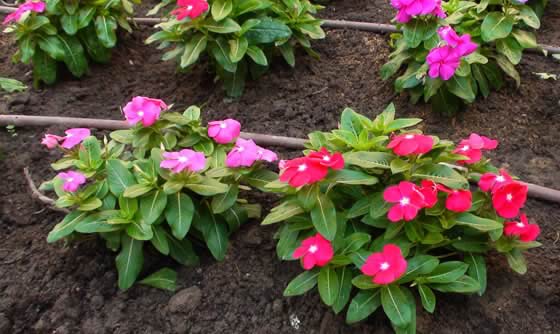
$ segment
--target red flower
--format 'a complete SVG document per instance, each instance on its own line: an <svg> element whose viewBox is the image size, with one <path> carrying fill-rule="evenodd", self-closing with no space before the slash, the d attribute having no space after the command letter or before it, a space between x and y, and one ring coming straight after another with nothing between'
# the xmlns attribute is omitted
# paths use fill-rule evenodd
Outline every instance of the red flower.
<svg viewBox="0 0 560 334"><path fill-rule="evenodd" d="M300 259L298 258L303 258L302 262L305 270L310 270L316 265L320 267L325 265L333 258L334 252L331 242L318 233L316 235L303 240L301 246L296 249L293 254L293 258Z"/></svg>
<svg viewBox="0 0 560 334"><path fill-rule="evenodd" d="M497 175L492 173L484 173L481 177L478 184L480 189L486 192L490 190L494 191L495 190L503 185L513 181L510 175L504 170L500 170L500 174Z"/></svg>
<svg viewBox="0 0 560 334"><path fill-rule="evenodd" d="M176 16L178 20L182 20L187 17L194 19L202 14L208 10L209 6L207 0L178 0L176 4L180 7L171 12L171 14Z"/></svg>
<svg viewBox="0 0 560 334"><path fill-rule="evenodd" d="M372 281L376 284L384 285L392 283L402 276L406 272L407 266L407 262L403 256L400 248L393 244L386 244L381 252L371 254L366 260L364 264L361 268L362 274L373 277Z"/></svg>
<svg viewBox="0 0 560 334"><path fill-rule="evenodd" d="M491 150L497 148L498 142L487 137L472 133L468 139L462 140L453 153L463 155L469 158L464 160L458 161L461 163L472 164L477 162L481 160L482 154L482 150Z"/></svg>
<svg viewBox="0 0 560 334"><path fill-rule="evenodd" d="M285 162L284 168L281 172L280 181L287 182L293 187L298 187L317 182L325 178L328 173L328 168L307 157L303 157L290 160Z"/></svg>
<svg viewBox="0 0 560 334"><path fill-rule="evenodd" d="M433 141L432 137L418 134L402 134L394 137L390 142L387 147L393 150L394 153L400 156L404 156L412 154L423 154L428 152L432 149L433 145Z"/></svg>
<svg viewBox="0 0 560 334"><path fill-rule="evenodd" d="M438 184L431 180L421 180L421 187L418 189L423 196L426 208L431 208L437 204L439 191L441 190L446 191L444 190L448 189L443 186Z"/></svg>
<svg viewBox="0 0 560 334"><path fill-rule="evenodd" d="M309 159L314 161L323 166L331 168L335 170L344 169L344 161L343 157L341 153L336 152L331 155L326 148L322 147L319 152L313 151L308 155Z"/></svg>
<svg viewBox="0 0 560 334"><path fill-rule="evenodd" d="M526 242L530 242L535 240L540 233L540 227L536 224L531 224L529 223L525 214L520 215L520 221L513 221L505 223L504 234L511 237L518 236L521 241Z"/></svg>
<svg viewBox="0 0 560 334"><path fill-rule="evenodd" d="M397 185L388 187L383 194L384 200L391 203L397 203L388 211L388 219L393 222L397 222L403 219L407 221L413 220L417 215L419 210L425 206L424 197L418 188L415 184L407 181L402 181Z"/></svg>
<svg viewBox="0 0 560 334"><path fill-rule="evenodd" d="M456 212L463 212L467 211L471 208L472 204L472 193L468 190L461 189L459 190L451 190L446 200L446 208L451 211Z"/></svg>
<svg viewBox="0 0 560 334"><path fill-rule="evenodd" d="M527 185L522 184L518 182L510 182L496 189L492 195L492 201L498 215L505 218L513 218L517 216L520 210L524 205L527 199L527 195L528 189Z"/></svg>

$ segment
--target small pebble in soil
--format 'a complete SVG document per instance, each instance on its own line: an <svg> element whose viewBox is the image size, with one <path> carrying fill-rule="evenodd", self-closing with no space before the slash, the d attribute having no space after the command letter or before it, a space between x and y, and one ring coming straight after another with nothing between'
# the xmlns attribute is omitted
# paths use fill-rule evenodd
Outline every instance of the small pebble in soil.
<svg viewBox="0 0 560 334"><path fill-rule="evenodd" d="M297 316L298 315L292 314L289 317L290 324L294 329L298 330L300 328L301 322Z"/></svg>
<svg viewBox="0 0 560 334"><path fill-rule="evenodd" d="M197 286L193 286L182 290L175 294L170 300L168 305L169 311L174 312L190 313L193 310L200 304L202 296L202 292Z"/></svg>

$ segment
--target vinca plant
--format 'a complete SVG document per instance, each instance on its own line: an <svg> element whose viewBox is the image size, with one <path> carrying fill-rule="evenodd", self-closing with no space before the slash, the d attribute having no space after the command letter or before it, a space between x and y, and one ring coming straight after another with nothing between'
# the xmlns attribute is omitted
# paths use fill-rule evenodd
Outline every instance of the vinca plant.
<svg viewBox="0 0 560 334"><path fill-rule="evenodd" d="M351 324L364 319L381 308L397 333L414 333L416 329L416 298L420 299L423 308L432 314L436 305L436 293L482 294L486 291L487 273L485 255L493 249L503 255L513 270L522 274L527 271L523 251L541 245L535 241L540 231L538 225L529 222L522 210L527 197L527 186L515 180L504 170L497 170L483 156L483 152L497 148L497 141L475 134L457 144L425 134L413 128L421 119L395 119L395 108L391 105L373 121L349 109L343 111L339 128L330 132L314 132L309 135L308 149L303 157L280 162L280 177L266 186L270 191L285 195L280 203L261 223L265 225L283 222L276 235L278 257L283 260L300 260L304 271L289 283L284 292L285 296L301 295L317 287L321 300L338 314L346 308L346 321Z"/></svg>
<svg viewBox="0 0 560 334"><path fill-rule="evenodd" d="M393 0L392 4L398 11L395 20L402 33L391 34L391 43L394 49L390 56L390 60L381 68L381 76L385 80L397 75L394 86L397 92L409 91L411 102L416 103L421 100L431 103L434 110L446 113L454 113L466 104L471 103L480 95L487 97L493 89L500 89L504 83L504 75L511 77L519 87L521 79L515 67L520 63L524 49L537 47L537 41L533 30L540 28L540 19L536 12L541 13L547 0L534 1L533 7L525 4L526 0L503 0L465 1L453 0L443 3L439 0L420 1L416 0L409 1Z"/></svg>
<svg viewBox="0 0 560 334"><path fill-rule="evenodd" d="M321 27L322 22L313 16L321 6L314 5L308 0L209 0L178 0L175 9L171 11L169 21L157 25L161 30L155 33L146 40L148 44L158 42L161 49L169 49L163 56L162 60L176 60L181 69L188 70L198 62L202 56L207 55L217 77L223 81L227 96L238 97L242 95L246 79L249 75L255 79L267 71L275 55L281 55L290 66L295 66L295 54L296 46L300 46L312 56L318 56L311 48L311 40L324 38L325 34ZM167 0L152 11L154 13L173 1Z"/></svg>
<svg viewBox="0 0 560 334"><path fill-rule="evenodd" d="M228 237L250 218L260 217L260 205L248 203L242 192L261 187L278 176L263 168L263 162L276 161L276 154L257 145L253 141L240 138L240 123L232 119L210 122L207 127L201 125L199 107L190 107L183 113L174 112L161 100L142 97L136 97L122 109L132 129L113 131L109 138L98 139L86 128L69 129L64 136L46 134L42 143L50 149L59 148L65 155L51 166L60 172L54 179L43 184L42 189L55 191L58 196L56 206L71 211L48 235L48 243L89 234L96 234L105 240L108 248L118 253L116 260L119 287L124 290L132 286L141 273L145 251L158 252L188 266L197 265L199 260L194 248L206 246L216 260L224 260L228 245ZM142 283L173 290L175 273L170 269L165 269L143 279Z"/></svg>
<svg viewBox="0 0 560 334"><path fill-rule="evenodd" d="M109 61L111 56L111 50L117 43L118 26L131 33L133 31L127 19L132 18L134 2L139 4L139 0L55 0L35 1L29 0L18 7L16 11L7 16L3 22L6 27L3 32L12 34L17 42L18 49L13 57L13 61L33 65L34 82L36 86L41 82L48 84L53 84L57 80L58 65L61 61L74 76L79 78L87 73L89 60L100 63L105 63Z"/></svg>

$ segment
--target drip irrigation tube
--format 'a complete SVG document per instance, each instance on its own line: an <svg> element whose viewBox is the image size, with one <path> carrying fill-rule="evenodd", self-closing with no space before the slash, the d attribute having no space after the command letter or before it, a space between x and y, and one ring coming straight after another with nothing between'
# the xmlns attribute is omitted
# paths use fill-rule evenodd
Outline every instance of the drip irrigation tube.
<svg viewBox="0 0 560 334"><path fill-rule="evenodd" d="M10 115L0 115L0 126L13 125L18 127L33 126L43 127L57 125L61 125L69 127L84 127L115 130L120 129L126 129L130 127L126 122L115 120L108 120L84 118L60 117L38 116ZM281 136L242 132L241 137L248 139L252 139L257 143L264 146L274 146L283 147L291 149L304 149L305 139ZM529 183L524 182L528 187L528 196L552 202L560 203L560 190L553 189ZM34 192L35 196L40 199L36 193ZM29 181L30 176L26 175Z"/></svg>
<svg viewBox="0 0 560 334"><path fill-rule="evenodd" d="M384 24L364 22L340 20L334 20L324 19L323 27L335 29L350 29L366 31L378 33L392 33L399 32L399 30L396 26L389 24ZM533 49L527 49L527 51L540 54L560 54L560 47L539 44L537 48ZM166 21L165 19L157 18L136 18L136 17L131 20L138 24L154 25ZM16 10L15 8L4 6L0 6L0 13L10 13Z"/></svg>

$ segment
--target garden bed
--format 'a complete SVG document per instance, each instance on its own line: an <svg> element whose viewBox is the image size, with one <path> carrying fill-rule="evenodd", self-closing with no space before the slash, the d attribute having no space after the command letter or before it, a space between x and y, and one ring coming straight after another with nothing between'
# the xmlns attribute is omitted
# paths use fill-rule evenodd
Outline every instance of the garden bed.
<svg viewBox="0 0 560 334"><path fill-rule="evenodd" d="M337 316L321 303L317 294L286 299L281 294L288 281L300 271L297 263L282 264L276 258L272 236L275 227L260 227L257 220L245 226L234 236L225 261L219 264L204 252L200 269L179 267L178 294L137 285L125 293L117 289L114 256L97 240L91 238L65 248L64 243L46 244L46 233L62 218L32 199L22 172L22 167L29 166L37 183L54 175L48 164L56 158L38 143L44 132L61 133L65 128L52 127L47 129L16 129L17 136L4 130L0 132L1 171L0 194L0 333L74 333L128 333L135 332L158 333L391 333L390 325L381 315L352 328L344 324L344 315ZM259 82L249 82L244 96L238 101L228 100L205 67L199 65L191 74L176 73L174 64L160 62L160 52L142 43L152 30L144 26L132 35L124 36L109 66L92 66L90 75L79 81L67 75L55 86L3 97L0 103L0 113L121 119L119 108L134 95L154 96L181 107L193 104L203 105L204 120L232 117L241 121L246 131L301 137L313 129L327 130L335 127L342 108L349 106L371 117L392 100L396 102L398 115L425 118L424 131L457 141L474 131L501 140L495 164L507 167L526 181L560 189L560 133L559 91L557 81L539 79L533 72L559 73L559 62L536 55L526 55L519 68L523 83L518 91L511 81L504 89L474 104L453 119L432 113L426 105L410 106L406 97L394 95L392 83L380 81L378 71L390 52L385 36L355 31L328 31L327 39L315 44L322 60L298 57L295 71L279 63ZM438 299L439 306L433 316L419 311L419 333L494 333L509 332L555 333L560 325L560 206L529 200L527 214L541 225L543 247L527 252L528 274L521 276L511 273L503 256L490 255L487 293L483 297L447 295ZM328 17L386 22L392 13L387 2L356 1L336 2L323 14ZM31 86L29 67L11 65L10 58L15 46L5 36L0 36L0 74L22 80ZM560 34L552 28L559 24L560 4L552 2L544 18L539 43L560 45ZM275 202L274 196L257 196L267 210ZM152 257L146 269L162 267L161 258ZM281 157L295 156L297 152L280 150Z"/></svg>

